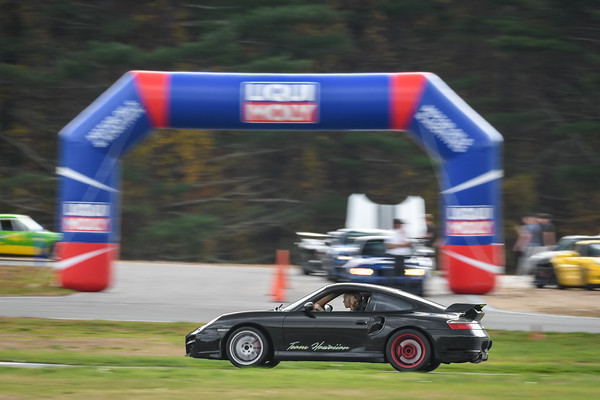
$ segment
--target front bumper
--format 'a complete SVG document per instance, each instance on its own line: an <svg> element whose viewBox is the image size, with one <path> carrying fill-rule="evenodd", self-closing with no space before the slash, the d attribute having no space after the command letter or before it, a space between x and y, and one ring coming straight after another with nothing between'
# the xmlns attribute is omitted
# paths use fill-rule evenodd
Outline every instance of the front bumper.
<svg viewBox="0 0 600 400"><path fill-rule="evenodd" d="M196 334L191 334L186 335L185 340L186 357L216 359L225 359L222 350L222 342L228 330L206 329Z"/></svg>

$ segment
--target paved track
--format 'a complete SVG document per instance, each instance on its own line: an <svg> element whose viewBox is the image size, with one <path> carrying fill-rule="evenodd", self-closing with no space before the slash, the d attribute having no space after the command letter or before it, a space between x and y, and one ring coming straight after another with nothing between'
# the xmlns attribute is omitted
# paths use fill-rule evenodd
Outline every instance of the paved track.
<svg viewBox="0 0 600 400"><path fill-rule="evenodd" d="M115 269L114 285L109 289L99 293L82 293L61 297L0 297L0 316L69 319L85 319L176 322L206 322L222 313L256 309L270 309L279 304L272 301L271 286L274 272L273 268L257 266L229 266L128 262L117 262ZM498 310L487 307L483 325L490 329L600 333L600 318L571 317L516 313ZM302 275L295 269L289 269L287 274L289 286L285 291L285 304L295 300L327 283L323 277ZM457 302L482 302L478 296L468 295L455 295L448 291L446 283L442 278L434 277L428 283L427 297L441 304L448 305ZM508 285L517 286L525 284L521 277L502 276L504 286Z"/></svg>

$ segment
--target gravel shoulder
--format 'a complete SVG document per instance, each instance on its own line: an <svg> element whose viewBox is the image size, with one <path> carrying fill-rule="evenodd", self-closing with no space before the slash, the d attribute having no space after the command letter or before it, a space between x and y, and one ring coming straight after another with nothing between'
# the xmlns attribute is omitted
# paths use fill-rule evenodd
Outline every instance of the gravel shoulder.
<svg viewBox="0 0 600 400"><path fill-rule="evenodd" d="M540 289L533 287L503 287L500 285L491 292L482 297L489 306L501 310L528 313L533 313L589 317L593 317L600 318L600 289L590 290L576 288L560 290L556 288L544 288Z"/></svg>

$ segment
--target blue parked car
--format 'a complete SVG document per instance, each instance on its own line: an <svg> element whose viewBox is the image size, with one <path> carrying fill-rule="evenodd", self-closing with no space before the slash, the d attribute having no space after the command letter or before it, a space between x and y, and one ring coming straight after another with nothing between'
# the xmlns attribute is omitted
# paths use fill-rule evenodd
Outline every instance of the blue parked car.
<svg viewBox="0 0 600 400"><path fill-rule="evenodd" d="M359 238L370 236L383 236L391 234L390 231L378 229L366 229L362 230L346 229L339 229L339 230L327 233L330 237L327 249L322 256L322 267L328 279L336 283L344 265L355 256L361 252L362 243L354 243Z"/></svg>
<svg viewBox="0 0 600 400"><path fill-rule="evenodd" d="M363 236L355 238L353 242L353 250L348 252L344 261L338 257L339 263L333 270L333 279L340 282L370 283L399 288L420 296L424 296L424 282L431 275L431 271L435 268L435 254L433 250L420 245L416 242L412 249L414 254L406 258L404 271L396 271L394 259L386 253L385 242L388 236Z"/></svg>

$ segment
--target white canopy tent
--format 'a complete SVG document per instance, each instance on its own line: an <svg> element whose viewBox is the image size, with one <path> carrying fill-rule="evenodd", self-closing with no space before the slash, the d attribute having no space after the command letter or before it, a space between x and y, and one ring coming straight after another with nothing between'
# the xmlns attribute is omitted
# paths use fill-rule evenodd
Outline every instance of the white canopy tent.
<svg viewBox="0 0 600 400"><path fill-rule="evenodd" d="M416 196L409 196L401 203L394 205L383 205L374 203L364 194L351 194L348 199L347 207L346 228L353 229L392 229L392 219L399 218L403 220L405 224L405 229L409 236L414 238L421 237L426 233L425 212L425 203L422 197Z"/></svg>

